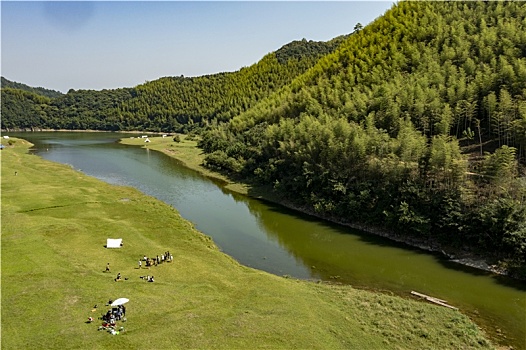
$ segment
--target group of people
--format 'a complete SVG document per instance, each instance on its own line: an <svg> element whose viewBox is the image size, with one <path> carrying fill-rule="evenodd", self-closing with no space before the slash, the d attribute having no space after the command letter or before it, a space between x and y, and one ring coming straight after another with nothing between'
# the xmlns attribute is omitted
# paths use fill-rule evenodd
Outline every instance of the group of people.
<svg viewBox="0 0 526 350"><path fill-rule="evenodd" d="M143 268L142 267L143 261L145 266L145 267L156 266L164 262L172 262L173 260L173 255L168 251L164 253L155 257L147 257L145 254L142 259L139 259L138 264L139 269Z"/></svg>
<svg viewBox="0 0 526 350"><path fill-rule="evenodd" d="M114 326L118 320L124 320L125 318L126 313L126 309L124 305L120 305L116 307L115 307L110 310L108 310L106 314L102 315L102 320Z"/></svg>
<svg viewBox="0 0 526 350"><path fill-rule="evenodd" d="M111 307L106 313L101 315L102 316L98 318L103 321L102 325L99 328L99 330L103 329L108 330L116 330L116 321L121 321L126 322L126 308L123 304L116 306L112 307L111 305L114 301L110 299L106 305ZM87 321L87 323L92 323L94 320L94 318L90 316ZM93 308L92 312L97 312L97 304ZM123 327L120 328L123 330Z"/></svg>

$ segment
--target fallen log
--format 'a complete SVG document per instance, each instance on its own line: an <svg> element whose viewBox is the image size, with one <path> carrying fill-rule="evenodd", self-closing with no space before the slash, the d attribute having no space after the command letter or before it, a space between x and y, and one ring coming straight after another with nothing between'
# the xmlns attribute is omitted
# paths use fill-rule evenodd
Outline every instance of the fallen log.
<svg viewBox="0 0 526 350"><path fill-rule="evenodd" d="M457 310L459 309L455 307L448 304L447 305L447 301L433 297L417 292L413 291L411 291L411 294L422 298L428 301L438 305L446 307L452 309Z"/></svg>

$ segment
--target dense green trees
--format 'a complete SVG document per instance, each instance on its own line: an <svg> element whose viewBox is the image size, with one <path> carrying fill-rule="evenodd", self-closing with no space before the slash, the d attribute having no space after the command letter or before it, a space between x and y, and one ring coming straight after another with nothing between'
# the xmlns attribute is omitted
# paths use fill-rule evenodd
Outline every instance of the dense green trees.
<svg viewBox="0 0 526 350"><path fill-rule="evenodd" d="M224 122L247 110L258 102L289 83L296 77L314 65L319 58L335 49L346 37L342 36L327 42L319 42L303 40L290 43L276 51L267 55L259 62L249 67L245 67L236 72L216 74L198 77L166 77L128 89L94 91L90 90L70 90L67 94L56 96L50 103L54 108L52 112L44 115L40 120L26 120L22 123L18 122L18 118L25 118L23 114L17 115L9 112L21 109L7 105L23 102L11 100L11 95L5 95L5 111L2 122L2 127L27 127L60 129L143 130L171 132L175 131L186 132L210 123ZM17 83L8 82L7 86L15 87Z"/></svg>
<svg viewBox="0 0 526 350"><path fill-rule="evenodd" d="M52 101L52 106L55 107L56 113L49 114L46 127L51 128L78 130L88 130L86 129L115 131L125 129L122 127L128 123L116 111L117 105L133 97L133 89L125 89L105 90L98 91L88 90L71 90L63 96Z"/></svg>
<svg viewBox="0 0 526 350"><path fill-rule="evenodd" d="M289 83L296 77L304 72L313 65L319 57L333 50L343 41L344 37L339 37L328 42L298 41L287 44L274 53L270 53L257 63L249 67L245 67L236 72L187 78L181 77L166 77L153 82L140 85L134 89L136 96L119 105L116 113L123 115L128 124L128 128L140 128L157 131L188 131L207 124L227 121L250 108L258 102Z"/></svg>
<svg viewBox="0 0 526 350"><path fill-rule="evenodd" d="M385 227L401 235L488 251L511 264L524 265L526 261L525 198L524 168L518 166L525 161L526 61L526 7L519 3L499 2L401 2L372 24L350 36L334 53L325 56L313 67L286 87L225 124L212 126L203 134L202 147L209 155L206 160L208 165L274 185L277 191L301 206L327 217ZM256 129L259 136L255 141L251 136Z"/></svg>
<svg viewBox="0 0 526 350"><path fill-rule="evenodd" d="M21 83L11 81L1 76L1 87L4 88L17 89L26 91L34 93L38 95L45 96L51 98L59 97L63 95L61 92L47 89L40 87L35 88Z"/></svg>
<svg viewBox="0 0 526 350"><path fill-rule="evenodd" d="M52 113L51 99L34 93L23 90L8 88L1 88L1 95L2 129L7 130L15 128L33 129L34 127L38 127L44 123L49 113Z"/></svg>

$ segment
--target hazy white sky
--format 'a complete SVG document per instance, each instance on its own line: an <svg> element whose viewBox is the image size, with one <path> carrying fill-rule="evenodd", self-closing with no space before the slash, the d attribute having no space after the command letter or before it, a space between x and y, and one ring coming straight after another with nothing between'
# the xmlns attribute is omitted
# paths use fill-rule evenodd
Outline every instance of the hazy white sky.
<svg viewBox="0 0 526 350"><path fill-rule="evenodd" d="M383 14L395 2L375 1L304 2L294 1L284 2L270 1L266 2L238 1L227 2L181 1L89 1L85 2L11 1L1 0L1 75L10 80L65 92L71 89L96 89L130 87L165 76L197 76L235 70L256 63L265 55L294 40L327 41L339 35L351 33L356 23L365 25Z"/></svg>

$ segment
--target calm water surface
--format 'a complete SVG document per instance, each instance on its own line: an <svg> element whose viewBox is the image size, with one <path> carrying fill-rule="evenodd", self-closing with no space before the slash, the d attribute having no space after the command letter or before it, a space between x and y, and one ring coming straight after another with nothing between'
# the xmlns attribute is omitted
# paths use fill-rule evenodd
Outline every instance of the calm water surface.
<svg viewBox="0 0 526 350"><path fill-rule="evenodd" d="M218 184L182 166L176 161L158 152L117 144L116 140L130 135L102 133L42 133L11 134L36 144L34 152L46 159L70 165L76 169L112 184L132 186L175 207L183 217L195 224L196 228L212 238L221 249L245 265L279 275L288 275L303 279L330 280L365 288L389 291L406 296L414 290L443 299L458 307L495 336L497 327L504 333L498 337L504 344L511 344L516 348L526 349L526 284L451 263L440 257L355 230L332 224L267 203L227 191Z"/></svg>

